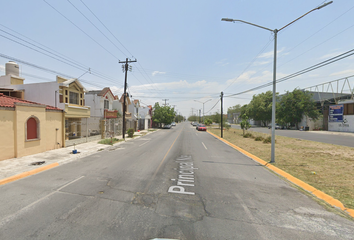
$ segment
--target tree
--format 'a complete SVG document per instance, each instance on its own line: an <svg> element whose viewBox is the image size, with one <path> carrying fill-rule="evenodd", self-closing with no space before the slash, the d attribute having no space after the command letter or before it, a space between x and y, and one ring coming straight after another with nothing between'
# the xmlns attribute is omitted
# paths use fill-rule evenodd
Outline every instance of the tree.
<svg viewBox="0 0 354 240"><path fill-rule="evenodd" d="M208 126L212 124L212 120L210 118L206 118L208 119L205 119L205 125L209 125Z"/></svg>
<svg viewBox="0 0 354 240"><path fill-rule="evenodd" d="M243 131L243 135L245 135L245 131L251 127L251 126L249 122L249 117L245 114L244 114L240 117L242 118L242 122L240 124L241 128Z"/></svg>
<svg viewBox="0 0 354 240"><path fill-rule="evenodd" d="M157 123L169 124L173 122L176 112L175 114L174 108L172 108L169 106L160 106L159 103L155 103L154 108L153 117L152 115L152 120Z"/></svg>
<svg viewBox="0 0 354 240"><path fill-rule="evenodd" d="M297 129L299 128L298 124L302 121L303 116L307 116L315 120L319 119L320 113L316 106L316 105L310 93L298 89L294 89L293 92L286 91L288 92L284 95L282 95L278 105L277 112L277 116L278 122L282 124L291 123L295 123Z"/></svg>
<svg viewBox="0 0 354 240"><path fill-rule="evenodd" d="M267 91L266 93L262 93L257 95L254 95L253 98L247 107L248 112L248 116L254 120L259 121L260 121L265 125L269 122L271 121L272 115L272 91Z"/></svg>
<svg viewBox="0 0 354 240"><path fill-rule="evenodd" d="M195 122L197 121L198 117L199 116L192 115L194 116L189 116L188 119L188 121Z"/></svg>
<svg viewBox="0 0 354 240"><path fill-rule="evenodd" d="M241 111L241 105L239 104L236 105L228 108L227 113L227 114L240 113Z"/></svg>
<svg viewBox="0 0 354 240"><path fill-rule="evenodd" d="M178 122L176 123L181 122L185 119L184 118L182 115L177 115L175 118L175 122Z"/></svg>

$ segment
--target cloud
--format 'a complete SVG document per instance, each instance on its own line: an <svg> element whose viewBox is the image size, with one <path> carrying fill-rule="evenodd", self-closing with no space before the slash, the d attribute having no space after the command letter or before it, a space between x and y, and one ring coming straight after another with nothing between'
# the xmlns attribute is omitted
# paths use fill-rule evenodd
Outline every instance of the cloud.
<svg viewBox="0 0 354 240"><path fill-rule="evenodd" d="M274 50L260 54L257 58L273 58L274 54ZM281 53L285 50L284 46L282 49L278 50L277 49L277 54L279 57L280 53ZM284 53L281 55L287 55L290 53Z"/></svg>
<svg viewBox="0 0 354 240"><path fill-rule="evenodd" d="M157 74L161 75L166 73L167 72L154 71L153 73L152 71L152 76L159 75Z"/></svg>
<svg viewBox="0 0 354 240"><path fill-rule="evenodd" d="M331 76L346 75L348 76L349 75L354 75L354 69L347 69L349 70L343 70L345 71L336 72L329 75Z"/></svg>
<svg viewBox="0 0 354 240"><path fill-rule="evenodd" d="M328 59L336 56L342 53L340 52L332 52L334 53L326 54L324 55L319 58L320 60L324 59Z"/></svg>
<svg viewBox="0 0 354 240"><path fill-rule="evenodd" d="M229 65L229 62L225 62L228 60L226 59L222 59L221 61L215 62L216 65L223 66Z"/></svg>

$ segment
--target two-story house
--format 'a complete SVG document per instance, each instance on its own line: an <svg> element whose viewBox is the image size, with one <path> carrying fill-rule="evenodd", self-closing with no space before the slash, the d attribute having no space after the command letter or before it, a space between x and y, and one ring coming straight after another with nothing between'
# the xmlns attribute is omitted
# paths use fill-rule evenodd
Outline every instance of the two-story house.
<svg viewBox="0 0 354 240"><path fill-rule="evenodd" d="M85 89L78 79L67 79L63 77L57 76L56 81L26 84L24 83L25 79L19 76L19 66L13 62L8 62L5 67L5 76L0 76L0 84L1 92L7 95L12 96L16 95L26 100L59 108L64 110L65 114L64 125L65 123L65 145L68 146L76 143L87 142L88 131L82 131L82 126L87 124L87 120L90 116L90 107L86 106L85 105L84 97Z"/></svg>
<svg viewBox="0 0 354 240"><path fill-rule="evenodd" d="M99 90L88 91L85 95L85 99L86 105L90 106L91 110L91 114L87 125L90 136L99 135L103 138L114 136L121 134L122 122L121 113L119 113L118 109L115 109L113 104L115 97L108 86L105 89Z"/></svg>

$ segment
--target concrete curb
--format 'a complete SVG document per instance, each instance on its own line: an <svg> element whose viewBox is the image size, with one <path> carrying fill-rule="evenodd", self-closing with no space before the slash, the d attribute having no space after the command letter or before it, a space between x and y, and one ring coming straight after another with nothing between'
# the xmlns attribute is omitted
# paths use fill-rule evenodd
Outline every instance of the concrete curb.
<svg viewBox="0 0 354 240"><path fill-rule="evenodd" d="M252 154L233 144L208 131L207 130L208 133L222 141L250 158L264 166L281 176L285 178L289 181L298 186L309 192L318 198L324 201L334 207L336 207L344 211L354 218L354 209L345 208L343 204L338 200L313 187L310 185L296 178L282 170L259 158Z"/></svg>
<svg viewBox="0 0 354 240"><path fill-rule="evenodd" d="M24 172L10 177L0 180L0 185L3 185L7 183L15 181L40 172L53 168L60 165L58 164L60 163L53 163L46 166L40 167L36 169L34 169L30 171Z"/></svg>

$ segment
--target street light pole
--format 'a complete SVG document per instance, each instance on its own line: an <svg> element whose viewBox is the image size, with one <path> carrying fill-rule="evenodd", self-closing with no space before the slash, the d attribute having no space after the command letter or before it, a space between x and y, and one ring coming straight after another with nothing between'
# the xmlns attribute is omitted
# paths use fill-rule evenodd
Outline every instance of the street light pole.
<svg viewBox="0 0 354 240"><path fill-rule="evenodd" d="M213 100L211 99L206 100L208 101L203 102L196 100L193 101L199 102L203 104L203 116L202 121L203 119L203 124L205 124L204 119L204 104L207 102Z"/></svg>
<svg viewBox="0 0 354 240"><path fill-rule="evenodd" d="M332 3L334 1L330 1L330 2L324 4L316 8L315 8L296 19L278 30L279 29L274 29L274 30L258 25L248 22L241 20L226 18L222 18L221 21L234 22L240 22L244 23L264 29L270 31L274 33L274 53L273 72L273 86L272 107L272 119L271 123L272 127L271 146L271 159L270 163L274 163L275 161L275 124L276 92L276 71L277 49L277 33L281 30L300 19L306 15L313 11L318 10Z"/></svg>

